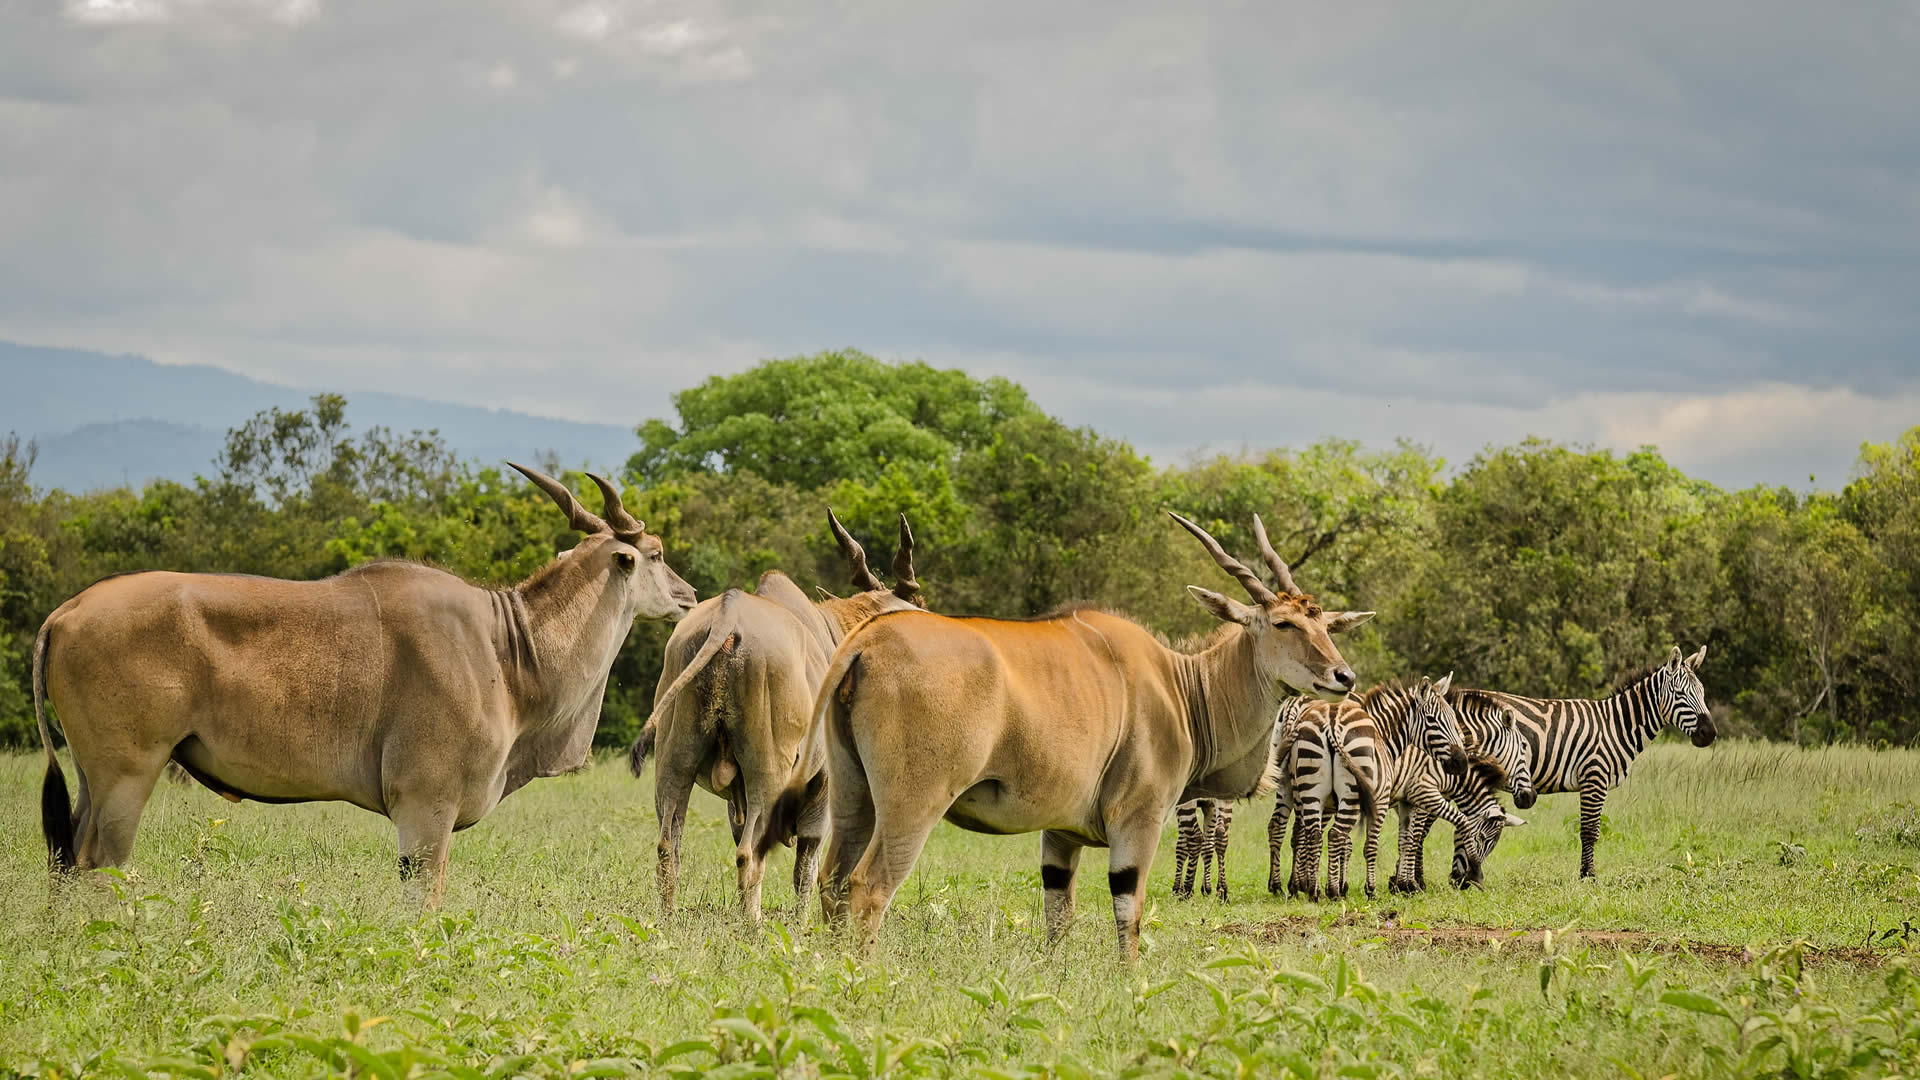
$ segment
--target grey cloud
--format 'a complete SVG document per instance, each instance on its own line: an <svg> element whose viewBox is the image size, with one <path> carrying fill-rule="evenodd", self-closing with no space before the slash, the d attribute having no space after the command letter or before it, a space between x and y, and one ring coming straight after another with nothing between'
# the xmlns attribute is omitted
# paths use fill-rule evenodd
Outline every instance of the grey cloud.
<svg viewBox="0 0 1920 1080"><path fill-rule="evenodd" d="M1756 386L1852 391L1814 410L1767 412L1776 424L1896 423L1862 402L1905 399L1920 382L1920 130L1912 5L1865 4L1841 12L1791 4L1394 6L1252 5L1228 11L1125 4L837 6L607 0L389 4L115 0L138 18L75 18L84 5L10 7L0 15L0 337L129 350L308 383L317 369L375 388L625 423L665 411L667 389L771 355L846 345L949 364L981 362L1064 395L1048 406L1161 449L1217 438L1176 406L1249 387L1328 394L1325 431L1395 432L1354 414L1373 395L1486 412L1509 426L1604 440L1614 436L1565 404L1648 392L1764 411ZM1790 458L1754 445L1740 452L1791 479Z"/></svg>

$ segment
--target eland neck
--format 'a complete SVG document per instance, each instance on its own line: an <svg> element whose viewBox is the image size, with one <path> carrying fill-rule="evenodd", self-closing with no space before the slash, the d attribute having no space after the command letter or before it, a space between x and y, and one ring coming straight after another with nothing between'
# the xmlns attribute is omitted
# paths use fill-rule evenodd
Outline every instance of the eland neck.
<svg viewBox="0 0 1920 1080"><path fill-rule="evenodd" d="M561 562L551 564L508 593L507 610L517 623L510 630L512 639L524 641L523 660L509 669L514 674L512 688L523 733L558 726L583 730L590 743L608 672L634 621L618 589L609 589L603 575Z"/></svg>
<svg viewBox="0 0 1920 1080"><path fill-rule="evenodd" d="M1235 632L1198 654L1174 654L1177 680L1194 748L1190 781L1242 763L1264 768L1279 704L1289 692L1285 686L1261 673L1255 661L1253 637L1245 632Z"/></svg>

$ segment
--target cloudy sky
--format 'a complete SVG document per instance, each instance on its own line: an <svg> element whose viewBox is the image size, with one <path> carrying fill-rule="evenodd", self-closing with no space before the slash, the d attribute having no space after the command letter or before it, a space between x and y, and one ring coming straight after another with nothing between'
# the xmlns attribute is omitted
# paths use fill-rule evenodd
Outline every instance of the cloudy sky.
<svg viewBox="0 0 1920 1080"><path fill-rule="evenodd" d="M1462 462L1480 445L1534 433L1625 448L1653 441L1684 467L1722 483L1844 481L1858 445L1920 422L1920 2L1697 0L1686 3L1358 3L734 4L671 0L48 0L0 7L0 339L144 353L299 384L323 382L626 424L668 411L671 390L770 357L844 346L1017 378L1053 413L1126 437L1158 459L1344 435L1378 443L1409 435Z"/></svg>

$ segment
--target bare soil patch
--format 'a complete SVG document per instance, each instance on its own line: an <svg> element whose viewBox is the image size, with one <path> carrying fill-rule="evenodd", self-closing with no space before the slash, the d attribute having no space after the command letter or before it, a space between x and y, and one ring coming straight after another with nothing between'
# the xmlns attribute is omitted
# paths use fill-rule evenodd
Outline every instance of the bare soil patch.
<svg viewBox="0 0 1920 1080"><path fill-rule="evenodd" d="M1328 923L1316 916L1294 915L1253 923L1227 923L1218 928L1223 932L1267 942L1297 940L1319 934L1338 934L1353 941L1378 940L1399 948L1429 947L1462 949L1519 948L1543 951L1550 942L1588 945L1640 952L1680 953L1729 962L1748 962L1761 955L1748 947L1662 936L1635 930L1572 930L1563 932L1546 928L1402 925L1391 915L1377 916L1352 913ZM1808 947L1804 954L1808 962L1840 963L1862 967L1878 967L1889 954L1860 946Z"/></svg>

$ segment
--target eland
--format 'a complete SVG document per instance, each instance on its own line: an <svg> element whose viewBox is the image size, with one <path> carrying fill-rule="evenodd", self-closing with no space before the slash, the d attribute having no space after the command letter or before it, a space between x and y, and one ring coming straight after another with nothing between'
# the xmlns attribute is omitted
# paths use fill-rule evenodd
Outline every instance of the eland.
<svg viewBox="0 0 1920 1080"><path fill-rule="evenodd" d="M1196 585L1187 588L1223 625L1199 652L1177 652L1129 618L1082 608L1023 622L896 611L877 615L841 642L815 702L828 745L832 826L821 903L830 922L854 918L865 949L872 949L890 900L942 818L968 830L998 834L1042 832L1041 870L1048 941L1055 942L1071 920L1077 866L1084 846L1107 846L1113 911L1122 957L1137 957L1143 888L1164 825L1173 806L1198 797L1240 798L1269 772L1276 711L1292 689L1338 700L1355 686L1355 675L1329 637L1364 623L1373 612L1328 612L1300 591L1255 517L1255 537L1280 591L1231 556L1200 525L1172 514L1254 600L1249 605Z"/></svg>
<svg viewBox="0 0 1920 1080"><path fill-rule="evenodd" d="M662 542L628 513L610 482L593 476L605 499L604 518L587 512L564 484L517 463L515 468L552 497L584 539L515 587L490 590L421 564L384 560L311 583L232 575L140 572L102 580L64 603L40 627L32 657L32 697L48 763L42 798L43 830L54 869L112 867L126 862L155 781L170 760L226 799L267 802L344 801L389 817L397 828L400 871L430 906L442 895L451 834L473 824L529 779L566 773L585 764L612 664L635 618L676 620L695 605L694 590L664 563ZM45 713L53 703L78 773L78 799L71 805Z"/></svg>

